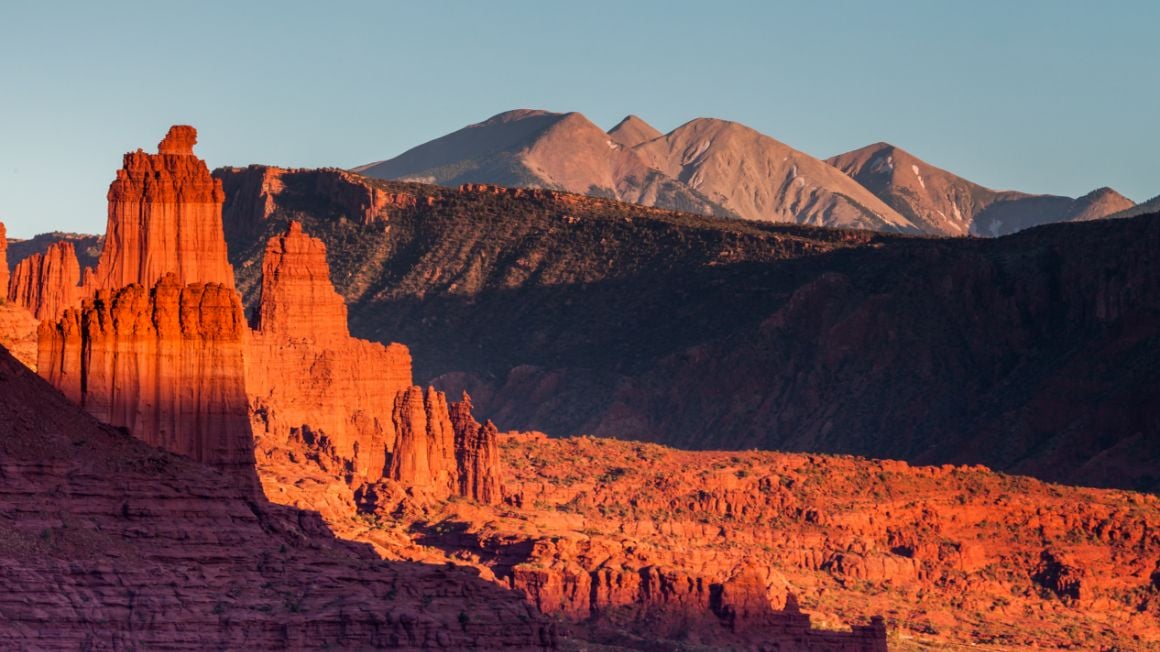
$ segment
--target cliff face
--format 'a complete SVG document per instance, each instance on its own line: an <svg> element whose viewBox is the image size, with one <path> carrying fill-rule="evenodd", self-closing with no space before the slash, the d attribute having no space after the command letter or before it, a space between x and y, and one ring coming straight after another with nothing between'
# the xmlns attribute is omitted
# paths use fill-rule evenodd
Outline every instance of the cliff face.
<svg viewBox="0 0 1160 652"><path fill-rule="evenodd" d="M8 290L8 300L27 309L39 320L58 318L65 308L73 307L78 304L81 296L81 270L72 242L59 241L49 246L43 254L35 253L18 263L12 276Z"/></svg>
<svg viewBox="0 0 1160 652"><path fill-rule="evenodd" d="M204 282L234 287L233 272L229 265L219 216L224 197L220 182L211 177L204 162L193 154L192 148L196 140L196 130L187 126L174 126L160 144L158 155L139 151L125 154L123 166L108 190L109 214L105 242L93 283L94 289L117 289L135 283L150 287L166 274L173 273L179 283Z"/></svg>
<svg viewBox="0 0 1160 652"><path fill-rule="evenodd" d="M36 368L36 338L37 321L23 307L4 300L0 302L0 346L7 348L19 361L32 369ZM7 296L9 277L9 270L6 257L8 244L4 225L0 222L0 291Z"/></svg>
<svg viewBox="0 0 1160 652"><path fill-rule="evenodd" d="M148 443L214 465L237 468L253 466L252 447L244 373L245 322L237 293L218 284L180 284L175 275L167 275L150 289L134 284L113 292L100 291L80 309L67 310L59 322L46 322L41 326L38 368L41 374L100 421L125 428Z"/></svg>

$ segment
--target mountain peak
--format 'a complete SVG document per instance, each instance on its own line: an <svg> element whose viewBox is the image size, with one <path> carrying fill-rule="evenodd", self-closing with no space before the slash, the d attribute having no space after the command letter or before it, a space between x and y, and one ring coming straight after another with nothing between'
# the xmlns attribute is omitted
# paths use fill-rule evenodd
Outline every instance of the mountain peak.
<svg viewBox="0 0 1160 652"><path fill-rule="evenodd" d="M661 132L636 115L630 114L623 119L615 126L607 132L612 140L626 147L633 147L640 144L664 136Z"/></svg>
<svg viewBox="0 0 1160 652"><path fill-rule="evenodd" d="M490 126L494 125L512 123L532 118L545 117L560 117L566 114L537 109L515 109L499 113L479 123L477 123L469 126L473 127Z"/></svg>

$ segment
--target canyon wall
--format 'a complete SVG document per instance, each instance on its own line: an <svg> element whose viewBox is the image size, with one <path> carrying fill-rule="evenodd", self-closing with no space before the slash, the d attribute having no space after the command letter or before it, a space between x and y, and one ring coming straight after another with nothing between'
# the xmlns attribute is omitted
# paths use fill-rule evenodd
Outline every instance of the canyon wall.
<svg viewBox="0 0 1160 652"><path fill-rule="evenodd" d="M8 243L6 235L6 228L2 222L0 222L0 291L6 293L8 288L10 271L8 265L7 253Z"/></svg>

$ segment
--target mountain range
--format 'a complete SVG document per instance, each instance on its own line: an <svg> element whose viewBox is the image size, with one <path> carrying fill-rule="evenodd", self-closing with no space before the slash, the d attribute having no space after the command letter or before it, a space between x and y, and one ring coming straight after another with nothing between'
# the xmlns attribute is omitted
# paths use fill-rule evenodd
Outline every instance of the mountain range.
<svg viewBox="0 0 1160 652"><path fill-rule="evenodd" d="M947 236L999 236L1044 223L1096 219L1133 208L1134 203L1110 188L1099 188L1079 198L990 190L930 164L891 144L878 143L822 161L740 123L699 117L665 134L632 114L606 132L579 113L518 110L502 113L411 149L391 159L359 166L354 171L377 178L442 184L485 183L561 190L676 210L752 220Z"/></svg>

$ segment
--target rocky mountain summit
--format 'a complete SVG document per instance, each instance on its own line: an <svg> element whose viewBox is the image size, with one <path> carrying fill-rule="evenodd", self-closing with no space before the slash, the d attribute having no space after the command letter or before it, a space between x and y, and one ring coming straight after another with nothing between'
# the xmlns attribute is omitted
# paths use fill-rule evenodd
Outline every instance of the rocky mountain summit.
<svg viewBox="0 0 1160 652"><path fill-rule="evenodd" d="M902 149L886 143L878 143L827 159L829 163L854 179L912 222L921 226L924 232L949 236L1002 236L1046 223L1080 221L1103 218L1133 207L1134 203L1110 188L1099 188L1079 198L991 190L926 163Z"/></svg>
<svg viewBox="0 0 1160 652"><path fill-rule="evenodd" d="M581 114L522 109L503 113L406 151L394 158L357 167L352 170L374 178L457 186L466 182L561 190L675 210L767 222L790 223L945 236L1000 236L1045 223L1101 218L1132 207L1133 202L1106 187L1077 198L989 190L926 163L889 144L879 143L822 161L744 125L722 119L696 118L665 134L631 114L606 133Z"/></svg>

